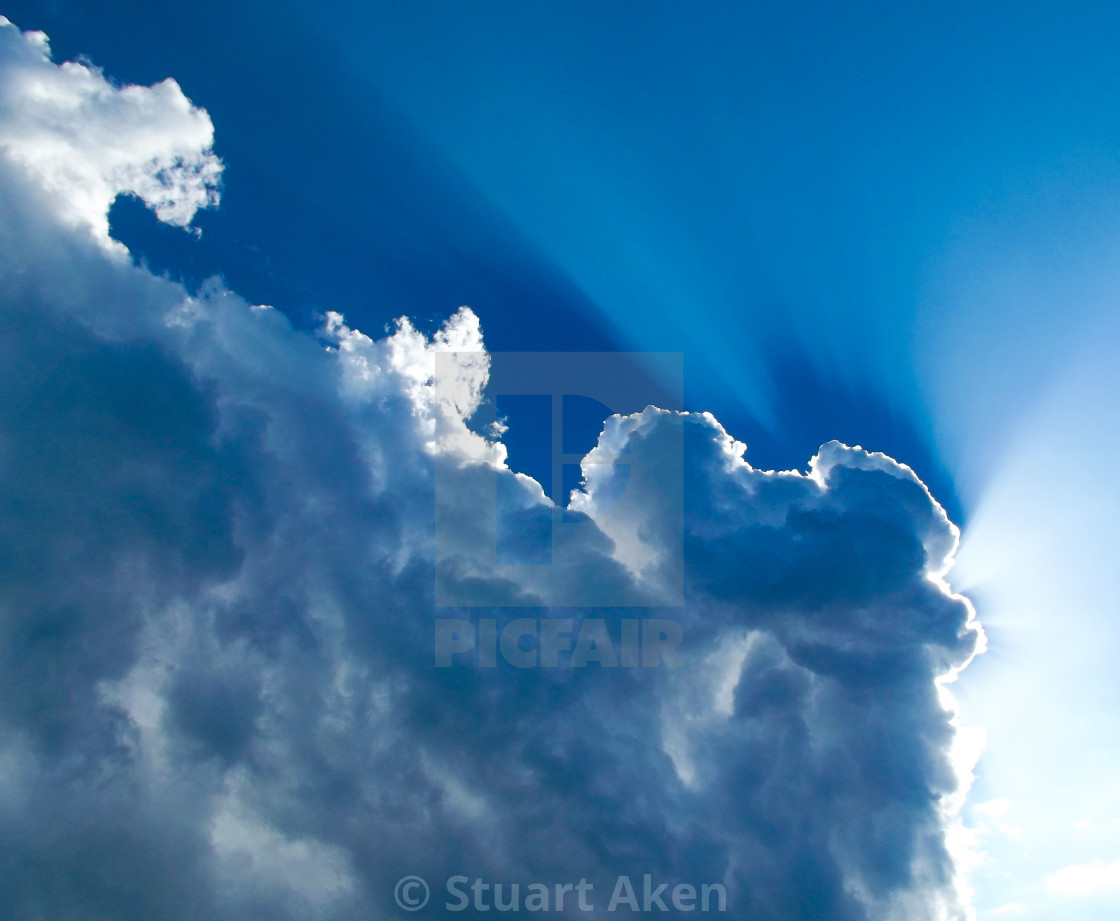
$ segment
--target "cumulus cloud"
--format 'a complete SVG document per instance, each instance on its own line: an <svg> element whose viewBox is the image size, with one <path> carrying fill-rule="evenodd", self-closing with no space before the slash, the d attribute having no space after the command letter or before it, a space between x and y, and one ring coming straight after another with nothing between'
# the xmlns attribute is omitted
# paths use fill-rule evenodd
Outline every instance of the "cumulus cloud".
<svg viewBox="0 0 1120 921"><path fill-rule="evenodd" d="M433 902L416 917L444 917L442 881L456 874L507 884L593 882L600 917L617 876L726 888L730 916L766 921L965 918L945 831L961 783L949 755L955 728L936 681L967 664L982 638L969 605L945 584L958 533L912 471L886 457L829 442L802 473L758 471L713 417L654 409L609 419L567 513L580 520L552 565L524 566L493 552L497 533L526 543L544 538L555 511L538 484L507 469L503 445L467 424L486 396L489 362L477 316L462 308L430 339L406 321L377 341L330 314L318 339L294 330L278 311L251 306L216 282L194 295L106 250L106 211L115 194L141 194L162 220L184 225L211 197L220 166L210 152L210 123L173 84L117 88L89 65L51 63L43 36L0 29L0 470L0 916L16 919L351 919L395 916L393 884L408 873L431 881ZM672 618L682 626L681 668L518 669L465 656L450 669L433 666L436 618L507 624L532 605L534 619L600 620L614 643L634 618ZM667 502L619 502L621 469L638 457L649 480L677 479ZM540 601L575 583L594 597L626 597L627 607L546 608ZM436 607L437 569L458 590L491 606ZM684 583L682 607L654 608L666 581Z"/></svg>
<svg viewBox="0 0 1120 921"><path fill-rule="evenodd" d="M20 32L0 16L0 147L9 161L22 167L52 198L61 220L87 227L102 243L109 243L108 208L119 194L132 194L143 200L164 222L187 227L198 209L217 204L216 185L223 166L212 152L213 126L206 112L193 106L172 78L150 87L113 85L98 68L80 62L52 63L47 36L40 32Z"/></svg>

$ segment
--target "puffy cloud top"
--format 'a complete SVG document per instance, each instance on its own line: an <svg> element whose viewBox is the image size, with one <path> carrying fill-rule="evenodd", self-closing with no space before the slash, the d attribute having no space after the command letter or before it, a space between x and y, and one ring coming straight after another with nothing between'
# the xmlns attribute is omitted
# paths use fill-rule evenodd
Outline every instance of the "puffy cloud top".
<svg viewBox="0 0 1120 921"><path fill-rule="evenodd" d="M169 81L152 88L115 87L90 65L50 63L45 37L2 26L0 40L0 650L0 916L16 919L352 919L394 915L393 884L412 873L432 883L432 903L416 917L444 917L442 881L455 874L507 884L593 882L595 917L604 917L617 878L726 887L729 916L761 921L966 918L967 912L945 835L963 784L949 757L956 726L937 684L973 656L983 638L969 604L945 584L958 533L909 467L861 449L826 443L805 473L759 471L713 417L654 409L608 420L566 514L580 518L551 564L526 565L513 553L548 538L556 510L535 481L509 471L501 443L468 427L486 393L489 365L477 316L463 307L430 339L406 321L377 341L330 314L318 340L214 283L195 296L105 251L107 207L118 192L140 194L165 219L182 224L214 197L210 121ZM681 628L680 668L518 668L500 659L490 668L478 648L444 669L433 661L439 617L498 631L521 616L600 631L614 647L634 620L671 620ZM552 609L541 601L574 584L591 597L627 597L627 605ZM495 599L482 606L436 607L437 570L465 597ZM681 607L645 607L677 576L685 588ZM641 483L680 482L640 503L618 499Z"/></svg>
<svg viewBox="0 0 1120 921"><path fill-rule="evenodd" d="M0 147L12 162L20 164L54 199L61 219L86 226L103 242L109 243L108 208L119 194L132 194L142 199L162 221L186 228L198 210L218 203L217 183L223 167L212 151L213 126L206 112L193 106L172 78L150 87L112 85L97 67L77 62L52 64L47 36L40 32L21 32L0 15Z"/></svg>

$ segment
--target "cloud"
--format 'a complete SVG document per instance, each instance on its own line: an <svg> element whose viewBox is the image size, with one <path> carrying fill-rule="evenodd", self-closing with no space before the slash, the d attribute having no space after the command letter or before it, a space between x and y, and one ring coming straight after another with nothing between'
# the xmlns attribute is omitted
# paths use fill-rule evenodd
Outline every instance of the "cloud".
<svg viewBox="0 0 1120 921"><path fill-rule="evenodd" d="M1027 909L1022 903L1008 903L986 912L986 916L999 917L1017 917L1023 915Z"/></svg>
<svg viewBox="0 0 1120 921"><path fill-rule="evenodd" d="M184 225L214 194L209 122L173 85L116 88L91 66L51 64L45 38L0 26L0 212L0 698L0 915L16 919L350 919L393 915L393 884L410 873L433 882L433 903L416 917L443 916L441 881L458 874L504 883L593 881L601 915L616 877L726 886L731 915L762 921L965 917L945 833L961 782L949 757L956 726L935 682L967 664L982 638L969 604L945 584L958 533L912 471L884 456L829 442L802 473L758 471L712 416L654 409L609 419L570 508L579 520L550 564L527 565L495 554L496 533L515 544L547 538L554 510L538 484L506 467L504 446L467 424L486 396L489 362L477 316L463 307L430 339L406 321L377 341L329 314L318 339L213 282L194 295L105 249L105 211L117 193L141 194L166 222ZM523 616L602 619L613 638L628 618L673 617L683 627L682 668L589 668L433 667L435 618L508 621ZM619 479L636 458L650 482L677 480L647 503L618 501ZM548 609L539 602L574 584L593 597L628 597L628 606ZM436 608L437 570L468 596L499 599L501 606ZM649 606L677 578L686 588L681 608ZM29 143L52 156L31 164Z"/></svg>
<svg viewBox="0 0 1120 921"><path fill-rule="evenodd" d="M1120 860L1109 864L1098 860L1088 864L1072 865L1064 868L1046 877L1046 888L1051 892L1066 895L1086 895L1103 892L1120 891Z"/></svg>
<svg viewBox="0 0 1120 921"><path fill-rule="evenodd" d="M119 194L132 194L143 200L163 222L187 227L198 209L218 204L216 185L223 166L212 152L213 126L206 112L193 106L172 78L150 87L112 85L97 67L78 62L52 64L47 36L40 32L20 32L0 16L0 147L10 162L20 165L52 198L61 220L86 227L103 243L109 244L108 208Z"/></svg>

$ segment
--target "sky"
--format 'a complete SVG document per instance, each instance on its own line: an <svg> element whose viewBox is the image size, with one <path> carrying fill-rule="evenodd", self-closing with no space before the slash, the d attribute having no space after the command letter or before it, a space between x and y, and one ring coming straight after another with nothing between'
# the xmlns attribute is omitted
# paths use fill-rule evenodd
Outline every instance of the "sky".
<svg viewBox="0 0 1120 921"><path fill-rule="evenodd" d="M1099 918L1120 908L1116 539L1120 261L1120 13L1104 4L807 5L620 3L154 3L8 2L0 61L4 343L3 681L0 905L11 918L408 916L391 900L395 881L413 873L434 882L457 873L504 883L593 879L600 893L621 873L727 886L733 915L763 919ZM481 630L522 617L602 624L618 645L628 613L681 627L683 669L518 669L461 655L448 670L431 666L441 617Z"/></svg>

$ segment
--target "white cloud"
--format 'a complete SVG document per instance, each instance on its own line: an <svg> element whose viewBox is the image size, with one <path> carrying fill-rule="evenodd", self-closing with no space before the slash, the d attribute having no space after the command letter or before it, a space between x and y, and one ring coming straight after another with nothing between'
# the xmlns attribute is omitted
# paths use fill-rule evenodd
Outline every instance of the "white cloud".
<svg viewBox="0 0 1120 921"><path fill-rule="evenodd" d="M985 912L985 916L998 917L1018 917L1024 915L1027 909L1022 903L1015 902L1013 903L1008 903Z"/></svg>
<svg viewBox="0 0 1120 921"><path fill-rule="evenodd" d="M1070 865L1046 877L1046 888L1053 893L1078 896L1104 892L1120 891L1120 860L1109 864L1097 860L1088 864Z"/></svg>
<svg viewBox="0 0 1120 921"><path fill-rule="evenodd" d="M0 151L30 174L52 197L60 219L87 228L104 244L109 245L108 208L119 194L134 194L143 200L163 222L187 227L198 209L216 205L222 164L212 152L213 127L206 111L193 106L172 78L150 87L115 86L94 66L77 62L52 64L47 36L40 32L21 33L3 16L0 21Z"/></svg>
<svg viewBox="0 0 1120 921"><path fill-rule="evenodd" d="M393 334L377 341L330 314L318 341L213 282L195 296L104 250L105 214L114 194L131 188L179 224L210 197L209 121L170 84L151 90L116 89L91 67L51 65L43 38L0 27L0 139L0 469L0 764L21 782L0 784L0 916L127 919L362 918L391 911L392 884L407 873L437 881L456 872L506 882L656 873L683 883L725 883L735 916L770 921L813 915L837 921L963 917L946 839L948 805L960 784L950 755L956 727L934 680L970 660L980 636L968 603L932 578L950 565L957 532L911 470L885 457L829 442L812 462L812 475L757 470L712 416L655 410L610 420L572 505L589 516L560 564L522 567L494 559L494 527L527 544L554 513L538 484L507 470L504 446L467 429L490 372L477 316L462 308L430 339L402 320ZM454 578L512 604L534 602L562 583L655 598L659 580L684 579L682 669L434 669L432 619L463 612L435 608L436 554ZM611 493L628 447L681 481L666 503L628 504ZM144 188L156 168L184 152L184 196ZM648 610L597 610L617 637L621 621ZM666 573L667 547L682 545L683 573ZM28 164L30 143L51 153L42 169ZM500 621L517 616L501 606L472 613ZM94 154L75 167L74 150L89 141ZM435 480L451 487L434 510ZM33 112L35 85L49 104ZM436 520L451 534L437 547Z"/></svg>

